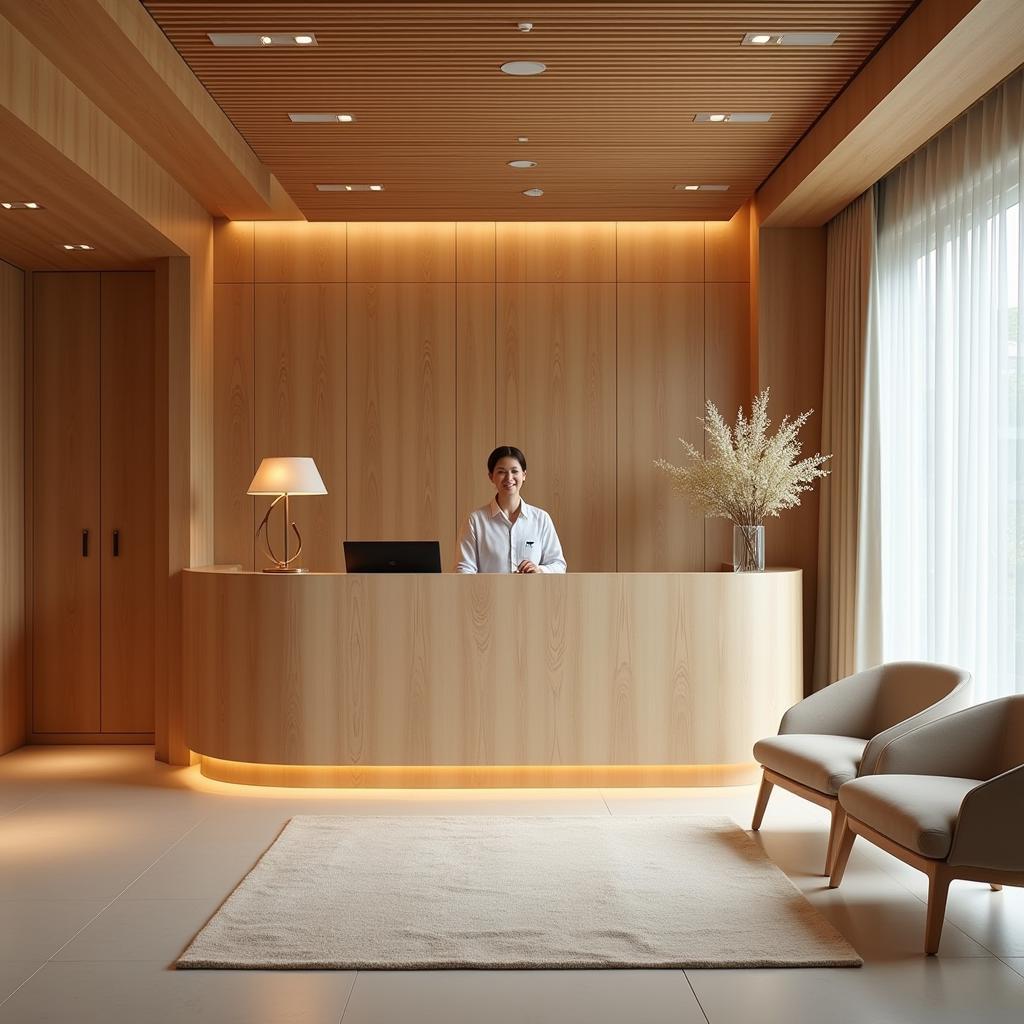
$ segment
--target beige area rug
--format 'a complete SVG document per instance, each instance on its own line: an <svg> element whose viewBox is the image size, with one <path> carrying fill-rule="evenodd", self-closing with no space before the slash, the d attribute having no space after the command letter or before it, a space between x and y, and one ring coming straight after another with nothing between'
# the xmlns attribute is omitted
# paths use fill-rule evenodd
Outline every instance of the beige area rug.
<svg viewBox="0 0 1024 1024"><path fill-rule="evenodd" d="M297 816L179 958L180 968L322 968L345 969L527 968L710 968L784 966L860 966L860 957L744 832L726 818L659 817L385 817Z"/></svg>

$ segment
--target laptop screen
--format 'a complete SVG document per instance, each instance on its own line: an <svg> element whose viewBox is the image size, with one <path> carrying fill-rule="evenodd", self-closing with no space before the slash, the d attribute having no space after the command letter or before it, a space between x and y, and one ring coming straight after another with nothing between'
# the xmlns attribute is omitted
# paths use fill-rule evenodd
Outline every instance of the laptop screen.
<svg viewBox="0 0 1024 1024"><path fill-rule="evenodd" d="M438 573L442 572L439 541L351 541L345 540L343 546L347 573Z"/></svg>

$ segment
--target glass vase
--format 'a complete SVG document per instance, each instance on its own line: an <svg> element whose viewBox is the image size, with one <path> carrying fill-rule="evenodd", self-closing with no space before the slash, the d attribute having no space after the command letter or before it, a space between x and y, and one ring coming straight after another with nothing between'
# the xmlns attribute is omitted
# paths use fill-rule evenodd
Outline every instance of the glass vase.
<svg viewBox="0 0 1024 1024"><path fill-rule="evenodd" d="M764 525L733 524L733 572L763 572L765 563Z"/></svg>

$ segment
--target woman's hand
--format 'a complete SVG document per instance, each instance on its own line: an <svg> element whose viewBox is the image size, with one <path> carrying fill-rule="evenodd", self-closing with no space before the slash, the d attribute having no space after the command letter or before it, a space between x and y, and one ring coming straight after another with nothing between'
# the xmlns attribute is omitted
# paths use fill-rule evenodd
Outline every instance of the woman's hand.
<svg viewBox="0 0 1024 1024"><path fill-rule="evenodd" d="M535 563L525 558L517 567L517 573L537 573L539 570Z"/></svg>

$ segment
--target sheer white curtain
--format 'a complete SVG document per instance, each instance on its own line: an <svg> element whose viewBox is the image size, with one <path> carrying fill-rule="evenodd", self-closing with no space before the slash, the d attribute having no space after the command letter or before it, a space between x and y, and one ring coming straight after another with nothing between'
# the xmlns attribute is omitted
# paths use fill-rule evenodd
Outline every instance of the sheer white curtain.
<svg viewBox="0 0 1024 1024"><path fill-rule="evenodd" d="M875 597L881 603L883 659L919 658L962 665L974 674L977 700L1024 691L1024 403L1021 398L1019 302L1024 290L1020 201L1024 182L1024 72L1018 72L881 182L877 248L877 330L871 343L877 358L878 442L879 532L881 576Z"/></svg>

